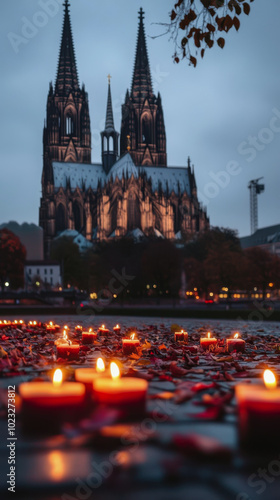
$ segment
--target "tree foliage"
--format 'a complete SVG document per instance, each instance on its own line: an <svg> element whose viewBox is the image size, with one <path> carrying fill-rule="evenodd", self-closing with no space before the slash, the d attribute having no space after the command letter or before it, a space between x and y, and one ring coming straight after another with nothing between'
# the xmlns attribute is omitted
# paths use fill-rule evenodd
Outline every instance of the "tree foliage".
<svg viewBox="0 0 280 500"><path fill-rule="evenodd" d="M4 228L0 230L0 285L3 289L5 282L9 282L9 286L13 289L18 289L24 285L24 264L26 256L26 250L17 236L9 230Z"/></svg>
<svg viewBox="0 0 280 500"><path fill-rule="evenodd" d="M217 45L222 49L225 45L225 36L233 27L237 32L240 27L240 18L242 14L249 15L251 9L250 4L255 0L179 0L175 3L170 15L170 23L166 25L167 30L175 44L175 52L173 56L175 62L179 63L181 59L186 58L195 68L199 56L203 59L205 50Z"/></svg>

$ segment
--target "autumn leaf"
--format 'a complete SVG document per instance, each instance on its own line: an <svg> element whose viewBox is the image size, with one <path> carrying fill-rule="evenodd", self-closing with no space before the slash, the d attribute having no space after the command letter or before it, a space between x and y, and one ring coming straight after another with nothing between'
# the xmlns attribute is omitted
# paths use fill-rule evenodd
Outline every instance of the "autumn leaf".
<svg viewBox="0 0 280 500"><path fill-rule="evenodd" d="M223 48L225 44L225 42L224 38L220 37L221 38L218 38L217 43L221 49L222 48Z"/></svg>
<svg viewBox="0 0 280 500"><path fill-rule="evenodd" d="M8 357L8 353L4 350L2 346L0 346L0 358L3 358Z"/></svg>

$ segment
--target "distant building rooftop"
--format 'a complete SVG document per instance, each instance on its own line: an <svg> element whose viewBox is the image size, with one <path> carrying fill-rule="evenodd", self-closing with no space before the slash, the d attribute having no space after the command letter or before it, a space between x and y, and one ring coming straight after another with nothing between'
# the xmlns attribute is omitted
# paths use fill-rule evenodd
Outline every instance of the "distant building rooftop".
<svg viewBox="0 0 280 500"><path fill-rule="evenodd" d="M241 247L244 249L258 246L267 245L274 243L280 242L280 224L270 226L263 228L259 229L252 235L240 238Z"/></svg>

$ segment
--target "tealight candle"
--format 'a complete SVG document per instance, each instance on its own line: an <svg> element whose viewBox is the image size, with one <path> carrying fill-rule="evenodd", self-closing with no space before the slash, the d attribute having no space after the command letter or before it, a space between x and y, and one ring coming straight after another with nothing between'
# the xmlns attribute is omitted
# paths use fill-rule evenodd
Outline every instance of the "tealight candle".
<svg viewBox="0 0 280 500"><path fill-rule="evenodd" d="M83 327L81 325L77 325L75 328L75 332L78 333L82 333L83 331Z"/></svg>
<svg viewBox="0 0 280 500"><path fill-rule="evenodd" d="M140 345L140 340L135 338L135 333L134 333L129 337L131 338L126 338L122 339L122 350L124 354L128 355L133 353L137 353L137 349Z"/></svg>
<svg viewBox="0 0 280 500"><path fill-rule="evenodd" d="M23 383L19 385L19 393L21 397L21 415L24 428L29 428L31 431L38 430L43 433L51 430L58 429L63 422L68 422L77 420L80 416L83 407L85 395L85 388L84 384L75 382L62 382L62 373L59 368L54 372L53 383L49 382L33 382Z"/></svg>
<svg viewBox="0 0 280 500"><path fill-rule="evenodd" d="M274 374L269 370L265 370L263 375L264 381L264 385L250 384L240 384L236 385L235 390L238 408L239 426L239 437L242 446L257 448L279 448L280 443L279 432L280 410L280 388L277 387L277 383Z"/></svg>
<svg viewBox="0 0 280 500"><path fill-rule="evenodd" d="M226 342L227 346L227 350L230 352L235 351L240 352L244 352L245 350L245 342L243 339L239 338L238 339L239 335L237 332L232 339L227 339Z"/></svg>
<svg viewBox="0 0 280 500"><path fill-rule="evenodd" d="M67 335L64 330L64 338L60 340L59 338L57 342L55 342L57 353L57 358L62 358L71 360L78 359L79 357L80 345L77 343L72 343L69 339L68 341Z"/></svg>
<svg viewBox="0 0 280 500"><path fill-rule="evenodd" d="M92 394L93 388L93 381L101 377L106 377L110 376L109 371L105 369L105 365L102 358L98 358L96 364L96 368L79 368L75 370L75 380L84 384L86 389L86 394Z"/></svg>
<svg viewBox="0 0 280 500"><path fill-rule="evenodd" d="M148 382L144 379L128 377L120 378L120 372L116 363L111 363L110 368L111 374L111 378L98 378L94 380L93 385L94 397L97 402L110 406L114 406L124 411L126 415L135 416L140 417L138 416L145 413L146 395L147 394Z"/></svg>
<svg viewBox="0 0 280 500"><path fill-rule="evenodd" d="M121 329L119 325L118 324L113 327L113 331L116 333L120 333Z"/></svg>
<svg viewBox="0 0 280 500"><path fill-rule="evenodd" d="M216 346L217 344L217 339L213 337L211 337L211 333L209 331L206 338L202 338L200 339L200 343L201 347L205 350L208 349L211 345Z"/></svg>
<svg viewBox="0 0 280 500"><path fill-rule="evenodd" d="M57 330L56 325L52 324L54 323L50 321L48 325L47 323L46 329L48 333L53 333L57 332Z"/></svg>
<svg viewBox="0 0 280 500"><path fill-rule="evenodd" d="M93 331L91 329L87 332L82 332L82 343L85 344L92 344L96 339L97 341L97 333Z"/></svg>
<svg viewBox="0 0 280 500"><path fill-rule="evenodd" d="M98 333L101 335L107 335L109 333L109 329L106 328L104 324L100 327L99 326Z"/></svg>
<svg viewBox="0 0 280 500"><path fill-rule="evenodd" d="M175 342L188 342L188 333L183 330L179 331L181 332L175 332L174 335Z"/></svg>

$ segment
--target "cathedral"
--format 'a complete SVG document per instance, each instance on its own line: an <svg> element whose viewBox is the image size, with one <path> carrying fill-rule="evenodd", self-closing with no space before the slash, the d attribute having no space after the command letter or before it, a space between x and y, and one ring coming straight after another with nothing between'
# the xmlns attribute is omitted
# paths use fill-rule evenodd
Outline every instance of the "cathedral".
<svg viewBox="0 0 280 500"><path fill-rule="evenodd" d="M61 44L55 85L50 84L47 102L47 113L43 135L43 157L42 190L39 218L39 223L44 232L44 247L45 257L49 256L52 240L67 229L77 231L91 242L137 234L139 238L151 235L171 239L181 239L183 235L191 236L210 227L205 209L198 202L195 175L189 159L187 167L167 167L165 124L161 96L153 94L153 89L146 42L144 22L144 11L140 9L135 61L131 89L126 92L125 102L122 106L122 118L120 134L115 130L112 103L110 75L108 79L108 92L105 128L101 133L101 163L91 163L91 131L88 98L84 85L80 88L73 41L68 0L66 0Z"/></svg>

